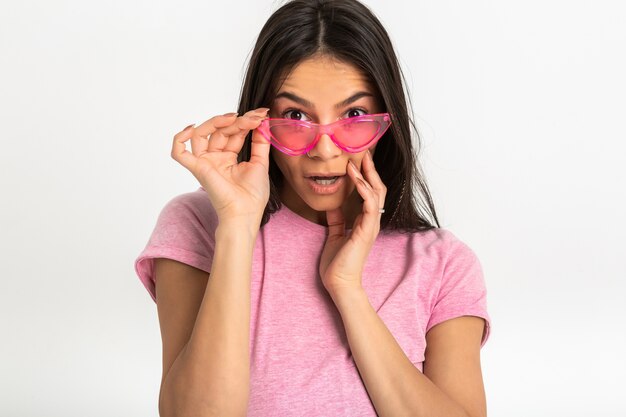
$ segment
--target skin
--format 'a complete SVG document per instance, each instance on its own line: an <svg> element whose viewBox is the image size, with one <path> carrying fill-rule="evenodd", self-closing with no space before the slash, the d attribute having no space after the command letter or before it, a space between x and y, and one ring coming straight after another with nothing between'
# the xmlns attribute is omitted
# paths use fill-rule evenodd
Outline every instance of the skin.
<svg viewBox="0 0 626 417"><path fill-rule="evenodd" d="M252 110L239 117L234 114L216 116L194 128L192 124L175 136L171 156L192 172L205 189L217 213L221 225L231 225L249 230L250 236L256 236L263 211L269 196L269 180L268 176L269 156L273 157L286 180L280 192L282 203L299 215L313 222L329 226L327 240L320 259L319 271L323 284L331 295L341 291L361 290L361 274L369 253L380 230L381 209L384 205L387 190L375 168L372 157L375 147L359 153L349 153L336 146L329 136L323 134L308 156L289 156L273 148L257 129L263 119L268 116L310 120L320 124L329 124L342 118L364 114L380 113L382 109L375 96L373 87L359 70L350 64L319 55L299 63L283 80L272 107ZM337 192L327 195L315 194L306 182L306 175L314 171L345 173L344 183ZM245 136L253 130L250 161L237 163L237 154L242 148ZM192 152L187 151L184 143L191 139ZM346 225L352 225L351 233L346 233Z"/></svg>
<svg viewBox="0 0 626 417"><path fill-rule="evenodd" d="M270 109L254 109L239 117L233 114L215 116L196 127L190 125L174 137L171 156L191 172L203 186L219 218L216 248L222 249L216 257L217 272L208 281L214 286L213 297L205 304L220 311L208 310L204 319L208 330L221 326L225 337L210 340L236 340L232 345L216 344L215 354L191 358L189 363L207 362L216 357L228 357L230 361L212 362L211 366L229 376L238 369L237 382L248 381L249 282L237 284L233 277L250 277L251 253L269 193L268 171L270 152L286 179L285 186L280 191L283 203L293 211L313 222L328 225L328 236L320 259L319 272L323 284L333 300L341 316L354 361L378 414L382 417L403 415L461 417L486 417L486 405L480 365L480 343L484 327L480 317L460 317L440 323L428 332L423 374L413 365L370 303L361 281L364 264L380 229L379 207L383 207L387 190L376 170L370 152L345 153L326 136L322 136L309 156L288 156L274 149L257 129ZM347 116L352 107L364 108L368 114L382 112L373 97L365 96L341 109L335 105L361 91L373 92L364 75L351 65L321 57L300 63L285 79L278 94L288 91L311 102L307 108L297 107L304 117L321 124L327 124ZM312 171L348 173L344 187L333 195L321 196L311 193L303 176ZM235 385L227 395L222 389L212 395L217 405L225 397L247 398L247 385ZM253 131L250 160L238 164L237 156L249 131ZM280 113L297 104L283 96L272 104L272 117L285 117ZM197 390L204 399L208 388L222 387L226 376L216 385L209 383ZM240 261L241 247L247 247L246 264ZM353 224L352 232L346 235L346 224ZM191 140L191 153L184 145ZM195 352L207 352L205 346ZM236 301L219 304L224 299ZM224 326L227 317L232 325ZM190 380L184 372L182 380Z"/></svg>
<svg viewBox="0 0 626 417"><path fill-rule="evenodd" d="M316 56L300 63L284 80L277 94L288 92L308 101L313 106L307 106L287 97L279 97L272 103L270 117L277 118L281 117L310 121L321 124L328 124L343 118L368 113L372 114L382 112L382 108L374 96L374 90L365 75L352 65L327 57ZM320 195L313 192L307 183L306 174L313 172L339 172L348 174L348 161L352 161L360 171L366 151L358 153L351 153L344 151L335 144L328 135L322 135L314 148L307 155L295 156L287 155L272 147L271 154L286 180L280 192L281 200L289 209L312 222L328 227L326 211L341 208L347 224L352 225L356 217L362 210L362 200L356 189L356 183L347 177L339 191L330 195ZM334 106L359 92L365 92L370 94L338 108ZM375 150L375 144L369 150L373 154Z"/></svg>

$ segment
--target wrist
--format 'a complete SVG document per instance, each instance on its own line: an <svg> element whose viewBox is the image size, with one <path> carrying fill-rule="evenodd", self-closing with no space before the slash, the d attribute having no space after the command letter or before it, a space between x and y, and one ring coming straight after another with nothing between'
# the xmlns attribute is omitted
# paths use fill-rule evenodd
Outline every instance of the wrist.
<svg viewBox="0 0 626 417"><path fill-rule="evenodd" d="M369 303L369 299L364 289L360 286L358 287L346 287L334 288L333 290L329 290L328 292L340 313L345 309L356 304L365 302Z"/></svg>
<svg viewBox="0 0 626 417"><path fill-rule="evenodd" d="M220 222L215 231L215 238L216 242L230 242L241 245L253 247L259 230L258 226L255 227L250 225L239 222Z"/></svg>

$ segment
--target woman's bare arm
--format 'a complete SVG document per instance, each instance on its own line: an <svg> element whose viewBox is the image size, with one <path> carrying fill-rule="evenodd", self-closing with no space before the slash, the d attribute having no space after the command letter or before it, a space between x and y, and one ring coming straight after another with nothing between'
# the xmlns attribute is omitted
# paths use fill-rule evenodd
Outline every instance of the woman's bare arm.
<svg viewBox="0 0 626 417"><path fill-rule="evenodd" d="M480 363L480 349L485 320L475 317L458 317L434 326L426 336L427 342L423 373L411 362L393 335L372 306L364 289L331 294L343 321L353 359L378 415L382 417L408 416L423 417L486 417L486 405Z"/></svg>
<svg viewBox="0 0 626 417"><path fill-rule="evenodd" d="M183 264L173 265L175 261L159 260L156 266L156 282L157 302L163 342L163 374L159 403L160 417L205 416L246 416L249 391L250 281L252 257L256 233L245 227L219 224L215 234L216 246L210 275ZM198 277L206 286L203 297L198 297L198 283L189 283Z"/></svg>

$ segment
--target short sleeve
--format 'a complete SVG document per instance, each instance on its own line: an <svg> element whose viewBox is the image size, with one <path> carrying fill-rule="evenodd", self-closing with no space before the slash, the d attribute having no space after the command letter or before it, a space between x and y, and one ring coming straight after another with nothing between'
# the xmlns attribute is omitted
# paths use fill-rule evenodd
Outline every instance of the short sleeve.
<svg viewBox="0 0 626 417"><path fill-rule="evenodd" d="M217 216L205 191L201 188L197 191L179 195L175 197L166 204L159 215L154 229L145 247L135 261L135 272L156 303L156 297L154 267L154 258L169 258L210 273L215 245L214 233L218 223Z"/></svg>
<svg viewBox="0 0 626 417"><path fill-rule="evenodd" d="M450 233L450 240L439 291L426 329L426 333L434 326L444 321L461 316L476 316L485 319L485 326L481 343L481 349L489 337L491 330L491 320L487 310L487 290L481 264L473 250Z"/></svg>

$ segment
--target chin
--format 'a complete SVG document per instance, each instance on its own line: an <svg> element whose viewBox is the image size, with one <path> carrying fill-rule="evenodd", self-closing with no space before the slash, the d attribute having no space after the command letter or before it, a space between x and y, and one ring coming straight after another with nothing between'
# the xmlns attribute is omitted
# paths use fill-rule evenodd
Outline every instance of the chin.
<svg viewBox="0 0 626 417"><path fill-rule="evenodd" d="M295 203L296 199L301 201L295 204L297 206L303 203L312 210L319 212L325 212L339 208L343 208L346 204L350 204L350 197L356 190L355 188L349 189L342 189L335 193L326 195L320 195L311 191L306 184L294 184L288 194L291 197L285 197L290 199Z"/></svg>
<svg viewBox="0 0 626 417"><path fill-rule="evenodd" d="M302 200L312 209L318 211L324 211L339 207L343 204L343 199L340 199L335 196L331 197L324 197L320 198L319 196L314 196Z"/></svg>
<svg viewBox="0 0 626 417"><path fill-rule="evenodd" d="M347 197L342 195L320 196L315 195L313 196L309 196L309 199L303 201L312 209L316 211L327 211L332 210L343 207L347 201Z"/></svg>

